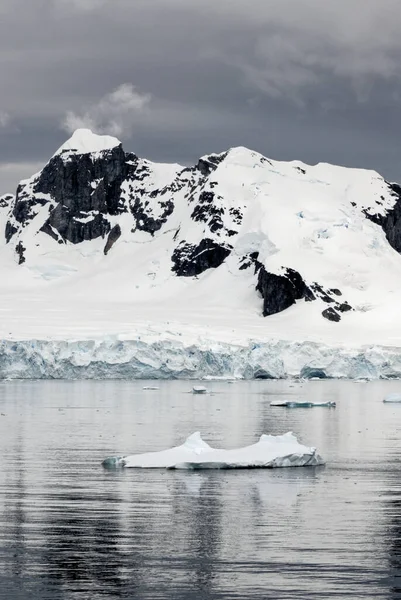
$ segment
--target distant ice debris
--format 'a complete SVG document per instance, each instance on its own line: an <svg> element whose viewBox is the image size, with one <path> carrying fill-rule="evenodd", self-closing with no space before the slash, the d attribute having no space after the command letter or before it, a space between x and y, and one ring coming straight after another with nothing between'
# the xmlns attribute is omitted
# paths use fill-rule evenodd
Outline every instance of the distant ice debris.
<svg viewBox="0 0 401 600"><path fill-rule="evenodd" d="M336 403L332 401L324 402L319 402L297 401L271 401L270 406L276 407L299 408L327 407L332 408L336 407Z"/></svg>
<svg viewBox="0 0 401 600"><path fill-rule="evenodd" d="M206 394L207 392L207 388L202 386L194 386L192 389L192 393L195 394Z"/></svg>
<svg viewBox="0 0 401 600"><path fill-rule="evenodd" d="M299 443L296 437L290 432L280 436L262 435L257 443L241 448L229 450L219 449L214 449L201 439L200 432L195 432L180 446L158 452L152 452L122 457L108 457L102 463L105 468L158 468L195 470L200 469L264 468L314 466L324 465L324 461L317 453L316 448L305 446Z"/></svg>
<svg viewBox="0 0 401 600"><path fill-rule="evenodd" d="M383 400L384 403L401 403L401 393L391 393L387 395Z"/></svg>
<svg viewBox="0 0 401 600"><path fill-rule="evenodd" d="M145 386L144 385L143 390L148 391L152 391L159 390L159 387L155 386Z"/></svg>

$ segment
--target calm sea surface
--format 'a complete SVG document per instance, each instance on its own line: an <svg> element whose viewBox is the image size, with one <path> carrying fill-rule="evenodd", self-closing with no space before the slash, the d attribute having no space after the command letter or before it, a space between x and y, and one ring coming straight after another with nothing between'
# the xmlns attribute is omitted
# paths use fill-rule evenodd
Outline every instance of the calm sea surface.
<svg viewBox="0 0 401 600"><path fill-rule="evenodd" d="M159 391L143 391L146 382L5 382L0 384L0 600L115 599L280 599L373 598L401 599L401 405L382 404L383 395L401 389L401 382L358 383L329 381L299 384L287 382L210 382L206 384L213 394L202 397L188 394L194 382L158 382ZM305 445L316 445L327 462L327 467L266 470L179 472L160 470L104 471L100 462L107 456L163 449L179 444L197 429L212 446L232 447L254 443L260 434L293 431ZM337 409L286 409L269 407L270 400L287 398L336 400Z"/></svg>

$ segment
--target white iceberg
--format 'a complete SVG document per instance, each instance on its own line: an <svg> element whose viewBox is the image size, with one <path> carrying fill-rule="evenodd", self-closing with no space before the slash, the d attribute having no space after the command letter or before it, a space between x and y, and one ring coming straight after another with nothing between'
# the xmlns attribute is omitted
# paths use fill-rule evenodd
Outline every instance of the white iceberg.
<svg viewBox="0 0 401 600"><path fill-rule="evenodd" d="M271 401L270 406L276 407L299 408L327 407L332 408L336 407L336 403L332 401L320 402L298 401Z"/></svg>
<svg viewBox="0 0 401 600"><path fill-rule="evenodd" d="M192 390L192 393L197 394L206 394L208 389L202 386L194 386Z"/></svg>
<svg viewBox="0 0 401 600"><path fill-rule="evenodd" d="M108 467L185 469L193 470L198 469L264 468L314 466L323 465L324 461L317 453L316 448L305 446L299 443L296 437L290 432L280 436L262 435L257 443L241 448L229 450L219 449L214 449L201 439L200 432L195 432L181 445L167 450L156 452L151 452L123 457L110 457L103 461L103 466Z"/></svg>
<svg viewBox="0 0 401 600"><path fill-rule="evenodd" d="M401 403L401 393L389 393L383 400L383 402L388 403Z"/></svg>
<svg viewBox="0 0 401 600"><path fill-rule="evenodd" d="M144 385L143 390L148 391L152 391L159 390L159 387L155 386L145 386Z"/></svg>

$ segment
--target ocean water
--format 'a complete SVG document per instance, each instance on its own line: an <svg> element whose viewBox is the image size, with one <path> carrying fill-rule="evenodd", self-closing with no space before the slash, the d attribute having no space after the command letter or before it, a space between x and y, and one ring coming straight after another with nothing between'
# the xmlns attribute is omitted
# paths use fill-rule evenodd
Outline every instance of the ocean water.
<svg viewBox="0 0 401 600"><path fill-rule="evenodd" d="M176 381L149 382L99 381L13 381L0 383L0 600L115 599L251 599L401 598L401 405L382 404L384 394L401 390L401 381L362 383L331 381L314 381L303 383L268 381L242 382L203 382L212 393L205 396L189 394L194 382ZM159 470L104 470L100 464L106 456L164 449L182 443L187 436L197 430L211 446L232 447L253 443L263 433L278 434L293 431L304 444L316 446L327 462L326 467L265 470L182 472ZM270 400L289 399L336 400L338 408L290 409L269 407ZM159 385L159 391L144 391L143 385Z"/></svg>

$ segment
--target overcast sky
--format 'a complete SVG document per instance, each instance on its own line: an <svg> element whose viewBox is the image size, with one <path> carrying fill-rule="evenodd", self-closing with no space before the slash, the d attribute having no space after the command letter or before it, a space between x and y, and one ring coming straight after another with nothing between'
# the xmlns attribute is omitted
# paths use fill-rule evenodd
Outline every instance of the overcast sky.
<svg viewBox="0 0 401 600"><path fill-rule="evenodd" d="M275 159L300 159L308 163L325 162L376 169L389 179L401 181L400 145L401 141L401 19L400 0L0 0L0 193L14 191L17 181L36 172L75 129L84 126L120 137L126 149L153 160L192 163L202 154L224 150L232 146L245 145Z"/></svg>

